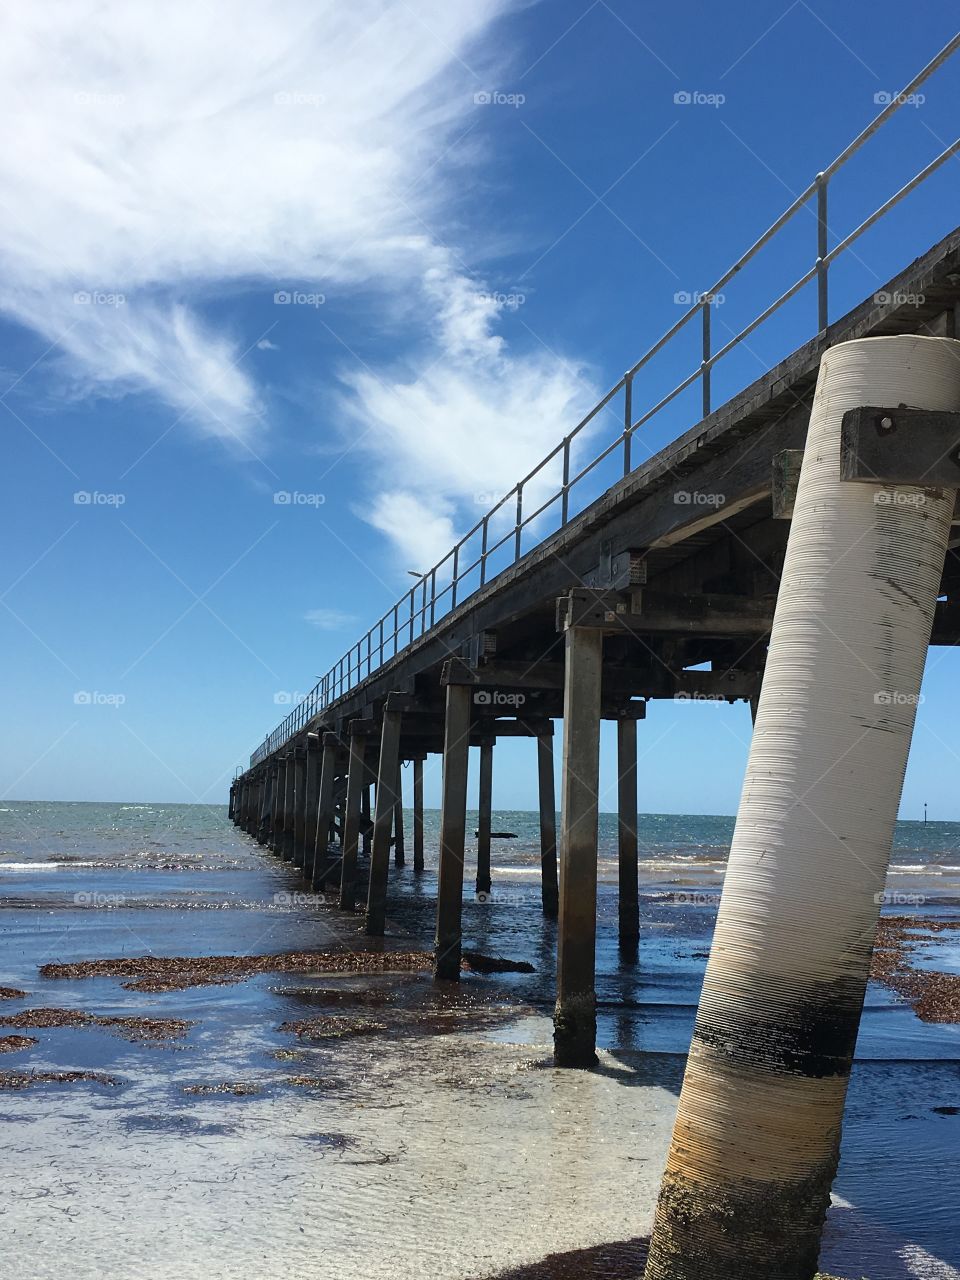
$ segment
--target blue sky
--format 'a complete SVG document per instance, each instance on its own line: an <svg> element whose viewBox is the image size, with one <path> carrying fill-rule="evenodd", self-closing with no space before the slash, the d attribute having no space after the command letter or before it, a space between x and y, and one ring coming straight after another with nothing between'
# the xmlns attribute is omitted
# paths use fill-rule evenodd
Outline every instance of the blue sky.
<svg viewBox="0 0 960 1280"><path fill-rule="evenodd" d="M205 3L185 7L79 1L67 10L21 5L4 17L0 86L9 127L0 146L0 285L3 566L0 588L5 720L0 791L13 798L221 801L235 766L347 647L481 514L485 500L508 489L681 312L676 297L708 286L880 109L876 96L898 90L953 34L950 9L938 4L856 3L626 5L623 0L473 3ZM750 737L747 709L656 704L641 731L641 808L655 811L734 812ZM831 187L832 244L952 141L960 65L949 64L860 154ZM870 294L956 222L957 159L858 244L832 274L832 317ZM932 651L902 812L956 817L955 654ZM717 307L717 339L739 328L811 264L816 226L805 211ZM816 302L809 288L714 375L718 403L812 335ZM498 752L495 805L532 806L536 760L529 744L504 743ZM649 404L694 367L695 342L673 346L635 395ZM644 430L637 461L696 421L696 390ZM605 738L603 778L613 788L613 761ZM440 770L430 771L426 800L437 801ZM604 445L618 424L606 419L593 439Z"/></svg>

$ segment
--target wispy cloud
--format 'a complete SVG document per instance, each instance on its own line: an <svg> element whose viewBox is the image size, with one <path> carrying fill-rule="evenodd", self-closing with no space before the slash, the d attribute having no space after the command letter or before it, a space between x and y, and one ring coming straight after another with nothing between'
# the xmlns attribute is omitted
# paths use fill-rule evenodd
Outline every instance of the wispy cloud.
<svg viewBox="0 0 960 1280"><path fill-rule="evenodd" d="M491 82L501 59L490 36L495 20L527 0L412 0L398 5L384 0L280 0L267 4L206 0L202 6L171 6L156 0L75 0L69 5L15 5L4 14L0 55L0 109L8 126L0 143L0 309L56 345L62 371L82 394L151 393L171 409L171 419L230 445L261 449L271 407L248 350L276 350L267 334L243 336L212 321L204 304L228 291L263 288L265 299L297 283L326 295L325 317L336 327L336 299L377 289L406 358L379 370L343 357L341 414L375 459L365 517L394 541L400 559L432 564L457 529L477 518L478 496L504 490L555 442L593 393L580 370L542 351L511 353L498 329L504 302L472 277L469 244L451 245L450 228L471 239L456 204L448 155L469 127L476 91Z"/></svg>
<svg viewBox="0 0 960 1280"><path fill-rule="evenodd" d="M8 124L0 150L0 308L60 346L72 375L99 391L149 390L206 433L249 441L264 424L261 394L242 362L245 344L234 334L213 331L197 317L197 306L226 283L324 280L327 287L377 281L384 288L422 276L437 250L425 228L444 202L438 178L416 184L451 131L470 108L473 80L460 59L484 56L472 48L510 0L480 0L466 7L433 0L396 5L383 0L278 0L270 5L208 0L201 6L166 5L157 0L75 0L69 5L22 5L6 10L0 44L0 107Z"/></svg>
<svg viewBox="0 0 960 1280"><path fill-rule="evenodd" d="M337 631L356 624L357 618L353 615L335 609L325 608L318 608L308 611L304 616L304 620L319 630L330 631Z"/></svg>

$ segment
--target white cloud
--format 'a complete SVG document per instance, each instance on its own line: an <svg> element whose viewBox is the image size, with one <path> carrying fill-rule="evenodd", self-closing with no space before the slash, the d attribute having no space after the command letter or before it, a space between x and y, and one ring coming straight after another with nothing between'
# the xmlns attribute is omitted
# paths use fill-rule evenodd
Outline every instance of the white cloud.
<svg viewBox="0 0 960 1280"><path fill-rule="evenodd" d="M243 369L244 345L233 335L213 332L195 315L195 301L228 284L322 279L327 288L374 281L386 289L423 276L441 253L429 227L446 200L438 170L419 182L471 105L476 82L461 62L482 70L490 65L478 41L513 0L476 0L468 6L428 0L393 5L386 0L204 0L203 5L172 5L159 0L65 0L59 3L5 6L0 20L0 109L6 124L0 149L0 308L61 346L72 374L100 390L149 389L208 434L253 439L263 418L254 377ZM74 303L75 292L124 294L123 305Z"/></svg>
<svg viewBox="0 0 960 1280"><path fill-rule="evenodd" d="M422 285L434 315L434 342L405 368L386 376L348 369L343 376L351 394L343 406L368 451L383 491L365 519L392 538L402 559L416 559L418 568L428 569L449 551L457 535L463 534L546 455L599 397L595 387L582 369L540 348L531 354L510 354L502 338L491 331L502 305L461 274L433 268ZM524 489L525 511L535 510L562 482L562 463L559 456ZM506 503L496 522L498 531L515 518L515 503ZM396 476L404 477L402 491L395 490Z"/></svg>
<svg viewBox="0 0 960 1280"><path fill-rule="evenodd" d="M339 630L349 625L354 625L357 620L355 616L335 609L319 608L308 611L304 616L304 620L320 630L331 631Z"/></svg>
<svg viewBox="0 0 960 1280"><path fill-rule="evenodd" d="M261 350L279 350L279 345L274 343L268 338L261 338L256 344L257 348Z"/></svg>
<svg viewBox="0 0 960 1280"><path fill-rule="evenodd" d="M496 330L502 305L446 246L462 181L453 189L450 166L475 105L472 97L503 64L489 37L496 18L528 0L407 0L206 0L199 6L157 0L52 0L50 4L8 5L0 15L0 110L6 125L0 147L0 308L57 345L63 369L82 391L110 395L147 390L169 406L172 417L228 444L259 448L270 414L247 351L275 349L265 332L241 338L200 318L201 303L227 291L313 286L331 302L358 289L379 291L387 318L402 310L407 360L384 375L355 367L342 370L344 416L371 447L373 492L365 518L395 541L399 569L429 567L480 513L477 495L504 492L568 430L594 393L577 369L526 340L533 354L511 353Z"/></svg>

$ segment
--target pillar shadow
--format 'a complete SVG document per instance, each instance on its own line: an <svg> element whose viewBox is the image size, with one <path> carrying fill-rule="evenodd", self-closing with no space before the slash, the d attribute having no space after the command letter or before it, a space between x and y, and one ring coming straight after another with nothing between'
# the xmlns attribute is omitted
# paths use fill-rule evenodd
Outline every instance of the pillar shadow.
<svg viewBox="0 0 960 1280"><path fill-rule="evenodd" d="M648 1237L637 1237L623 1241L609 1242L586 1248L548 1255L538 1262L496 1273L487 1280L641 1280L648 1252Z"/></svg>

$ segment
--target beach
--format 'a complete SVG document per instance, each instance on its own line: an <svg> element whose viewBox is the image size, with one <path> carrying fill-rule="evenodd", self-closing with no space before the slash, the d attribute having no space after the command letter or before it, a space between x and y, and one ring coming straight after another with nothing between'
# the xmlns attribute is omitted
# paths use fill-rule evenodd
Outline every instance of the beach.
<svg viewBox="0 0 960 1280"><path fill-rule="evenodd" d="M285 1276L476 1279L640 1274L717 907L733 818L640 815L641 940L637 952L621 953L616 936L616 823L602 815L597 974L599 1069L558 1072L551 1064L556 929L540 912L536 814L495 811L494 828L518 837L494 842L492 897L483 903L472 894L474 846L468 849L463 923L467 962L459 984L433 984L429 969L436 888L437 814L426 814L426 871L391 867L387 936L382 945L363 936L361 916L347 916L229 822L222 806L6 803L0 813L0 1022L0 1107L9 1153L3 1172L8 1276ZM960 952L960 823L900 823L897 832L874 978L869 987L846 1112L842 1157L820 1265L832 1275L856 1279L960 1278L955 1151L960 1134L960 1039L954 1002Z"/></svg>

